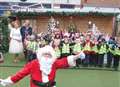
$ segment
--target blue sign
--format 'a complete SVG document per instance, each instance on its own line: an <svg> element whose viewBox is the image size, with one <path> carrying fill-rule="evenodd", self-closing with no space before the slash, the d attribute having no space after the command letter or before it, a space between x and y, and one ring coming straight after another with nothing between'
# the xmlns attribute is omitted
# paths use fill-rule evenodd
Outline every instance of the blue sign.
<svg viewBox="0 0 120 87"><path fill-rule="evenodd" d="M4 10L0 10L0 16L3 16L4 12Z"/></svg>

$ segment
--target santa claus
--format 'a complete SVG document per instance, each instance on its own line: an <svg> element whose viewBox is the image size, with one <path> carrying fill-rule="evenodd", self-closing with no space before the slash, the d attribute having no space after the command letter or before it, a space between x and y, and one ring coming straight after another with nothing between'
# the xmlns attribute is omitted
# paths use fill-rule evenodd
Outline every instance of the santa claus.
<svg viewBox="0 0 120 87"><path fill-rule="evenodd" d="M38 49L37 54L37 59L36 59L31 62L30 62L23 67L25 68L23 68L15 74L11 76L6 79L0 79L0 84L5 87L14 84L26 76L30 74L31 77L30 82L30 87L55 87L55 80L56 70L61 68L65 68L71 66L75 66L76 64L75 65L75 60L81 57L81 58L86 56L83 54L85 53L81 52L77 55L73 55L63 58L62 58L58 60L54 54L55 54L55 53L54 49L50 46L46 46L42 48L40 48Z"/></svg>

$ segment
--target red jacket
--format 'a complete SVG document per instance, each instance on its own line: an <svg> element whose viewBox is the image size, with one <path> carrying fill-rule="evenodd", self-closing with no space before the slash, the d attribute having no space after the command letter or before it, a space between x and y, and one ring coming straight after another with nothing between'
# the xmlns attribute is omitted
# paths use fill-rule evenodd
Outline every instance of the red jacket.
<svg viewBox="0 0 120 87"><path fill-rule="evenodd" d="M11 81L12 79L13 83L15 83L22 79L23 78L28 75L30 75L31 78L30 83L30 87L39 87L37 86L31 81L34 80L38 81L43 82L42 80L43 76L42 75L42 71L40 69L40 65L38 60L36 60L38 59L34 60L31 62L25 65L25 67L15 74L16 75L11 76ZM57 60L53 63L50 74L48 76L49 81L54 81L56 73L56 70L60 68L64 68L69 66L69 59L67 58L64 58Z"/></svg>

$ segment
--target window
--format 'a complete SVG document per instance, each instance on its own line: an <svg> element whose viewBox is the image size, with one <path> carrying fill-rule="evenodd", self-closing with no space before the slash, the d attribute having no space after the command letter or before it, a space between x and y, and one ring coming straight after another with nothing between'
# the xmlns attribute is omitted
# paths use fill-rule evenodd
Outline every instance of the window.
<svg viewBox="0 0 120 87"><path fill-rule="evenodd" d="M51 8L51 4L43 4L41 5L45 8Z"/></svg>
<svg viewBox="0 0 120 87"><path fill-rule="evenodd" d="M61 3L60 8L64 8L73 9L75 8L75 5L63 4L62 5Z"/></svg>
<svg viewBox="0 0 120 87"><path fill-rule="evenodd" d="M81 0L53 0L55 4L56 3L67 4L80 4L81 2Z"/></svg>

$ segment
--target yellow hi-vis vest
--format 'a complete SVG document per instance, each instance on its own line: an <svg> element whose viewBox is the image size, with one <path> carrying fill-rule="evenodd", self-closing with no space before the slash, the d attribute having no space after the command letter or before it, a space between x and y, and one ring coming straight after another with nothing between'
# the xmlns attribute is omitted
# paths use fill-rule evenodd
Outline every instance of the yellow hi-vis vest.
<svg viewBox="0 0 120 87"><path fill-rule="evenodd" d="M113 49L109 47L108 50L108 52L112 52L110 53L114 54L114 50L111 50Z"/></svg>
<svg viewBox="0 0 120 87"><path fill-rule="evenodd" d="M115 48L114 55L119 55L120 57L120 50L117 46L117 48Z"/></svg>
<svg viewBox="0 0 120 87"><path fill-rule="evenodd" d="M62 53L70 53L70 49L69 44L63 44L62 51Z"/></svg>
<svg viewBox="0 0 120 87"><path fill-rule="evenodd" d="M76 44L75 44L73 48L73 53L77 52L81 52L82 51L82 47L80 43Z"/></svg>
<svg viewBox="0 0 120 87"><path fill-rule="evenodd" d="M27 48L27 49L35 52L37 49L37 45L38 47L37 42L33 41L34 42L29 42Z"/></svg>
<svg viewBox="0 0 120 87"><path fill-rule="evenodd" d="M107 52L106 44L104 44L100 47L99 52L99 54L103 54Z"/></svg>
<svg viewBox="0 0 120 87"><path fill-rule="evenodd" d="M97 45L95 45L92 47L92 51L95 51L93 52L98 53L98 49Z"/></svg>
<svg viewBox="0 0 120 87"><path fill-rule="evenodd" d="M85 51L91 51L90 43L87 43L83 49Z"/></svg>
<svg viewBox="0 0 120 87"><path fill-rule="evenodd" d="M59 48L55 48L54 51L55 49L55 54L57 58L59 58L61 54L61 52Z"/></svg>

